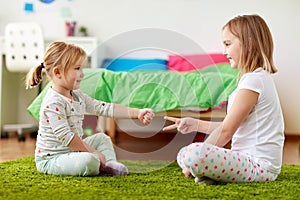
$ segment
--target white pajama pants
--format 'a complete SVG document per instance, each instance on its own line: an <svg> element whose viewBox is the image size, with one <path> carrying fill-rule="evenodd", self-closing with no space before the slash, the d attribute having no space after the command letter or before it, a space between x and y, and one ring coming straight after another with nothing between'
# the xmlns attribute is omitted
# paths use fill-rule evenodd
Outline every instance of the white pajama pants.
<svg viewBox="0 0 300 200"><path fill-rule="evenodd" d="M98 175L100 172L100 162L99 158L95 155L91 153L87 152L68 152L70 153L61 154L48 157L44 158L37 157L35 158L37 170L40 172L47 174L61 175L84 176L89 176ZM116 160L115 152L110 137L102 133L98 133L84 139L85 144L86 143L96 150L101 153L106 157L106 161Z"/></svg>

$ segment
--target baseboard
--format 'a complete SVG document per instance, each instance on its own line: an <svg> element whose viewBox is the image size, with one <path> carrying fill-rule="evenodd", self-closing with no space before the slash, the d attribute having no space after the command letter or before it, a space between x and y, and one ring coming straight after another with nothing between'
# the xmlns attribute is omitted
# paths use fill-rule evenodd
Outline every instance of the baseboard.
<svg viewBox="0 0 300 200"><path fill-rule="evenodd" d="M297 142L295 141L299 141L300 143L300 135L290 134L285 134L285 140L293 141Z"/></svg>
<svg viewBox="0 0 300 200"><path fill-rule="evenodd" d="M285 132L285 135L288 136L300 136L300 133L298 133L292 132L294 133L289 132Z"/></svg>

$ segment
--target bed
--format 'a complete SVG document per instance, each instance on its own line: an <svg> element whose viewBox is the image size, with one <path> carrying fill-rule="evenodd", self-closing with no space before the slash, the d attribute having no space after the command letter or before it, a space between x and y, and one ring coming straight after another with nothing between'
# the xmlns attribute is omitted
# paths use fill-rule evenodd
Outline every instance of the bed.
<svg viewBox="0 0 300 200"><path fill-rule="evenodd" d="M173 70L158 70L115 71L105 68L85 68L84 71L85 76L81 84L81 90L90 96L99 100L116 103L131 107L140 108L151 108L156 112L156 116L167 115L179 117L190 116L201 119L214 120L220 120L224 118L226 110L226 104L229 95L236 87L236 79L237 71L231 68L228 63L221 63L208 66L202 69L190 71L180 72ZM41 103L44 96L51 83L48 83L36 99L28 106L28 111L35 119L39 120L39 112ZM115 121L111 119L109 128L107 132L114 142L115 139L116 127Z"/></svg>

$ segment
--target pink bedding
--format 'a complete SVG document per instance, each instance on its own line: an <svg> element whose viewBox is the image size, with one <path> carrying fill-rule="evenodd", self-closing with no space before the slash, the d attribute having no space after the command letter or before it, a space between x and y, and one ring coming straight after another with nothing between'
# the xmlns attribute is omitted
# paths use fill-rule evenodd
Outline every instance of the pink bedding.
<svg viewBox="0 0 300 200"><path fill-rule="evenodd" d="M172 70L177 71L184 72L196 70L199 70L211 65L216 64L223 63L227 63L230 61L223 54L217 53L214 53L210 54L203 54L183 55L170 55L168 59L168 70Z"/></svg>

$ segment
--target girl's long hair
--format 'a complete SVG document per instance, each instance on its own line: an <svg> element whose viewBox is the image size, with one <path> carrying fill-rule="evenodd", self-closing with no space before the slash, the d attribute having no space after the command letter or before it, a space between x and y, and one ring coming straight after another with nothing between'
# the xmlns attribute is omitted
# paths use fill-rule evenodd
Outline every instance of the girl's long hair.
<svg viewBox="0 0 300 200"><path fill-rule="evenodd" d="M277 71L273 61L273 41L271 33L265 21L260 16L256 15L242 15L234 18L224 25L223 30L226 28L235 36L238 38L241 44L241 50L239 66L239 79L244 73L252 72L259 67L261 67L270 73L276 73Z"/></svg>

